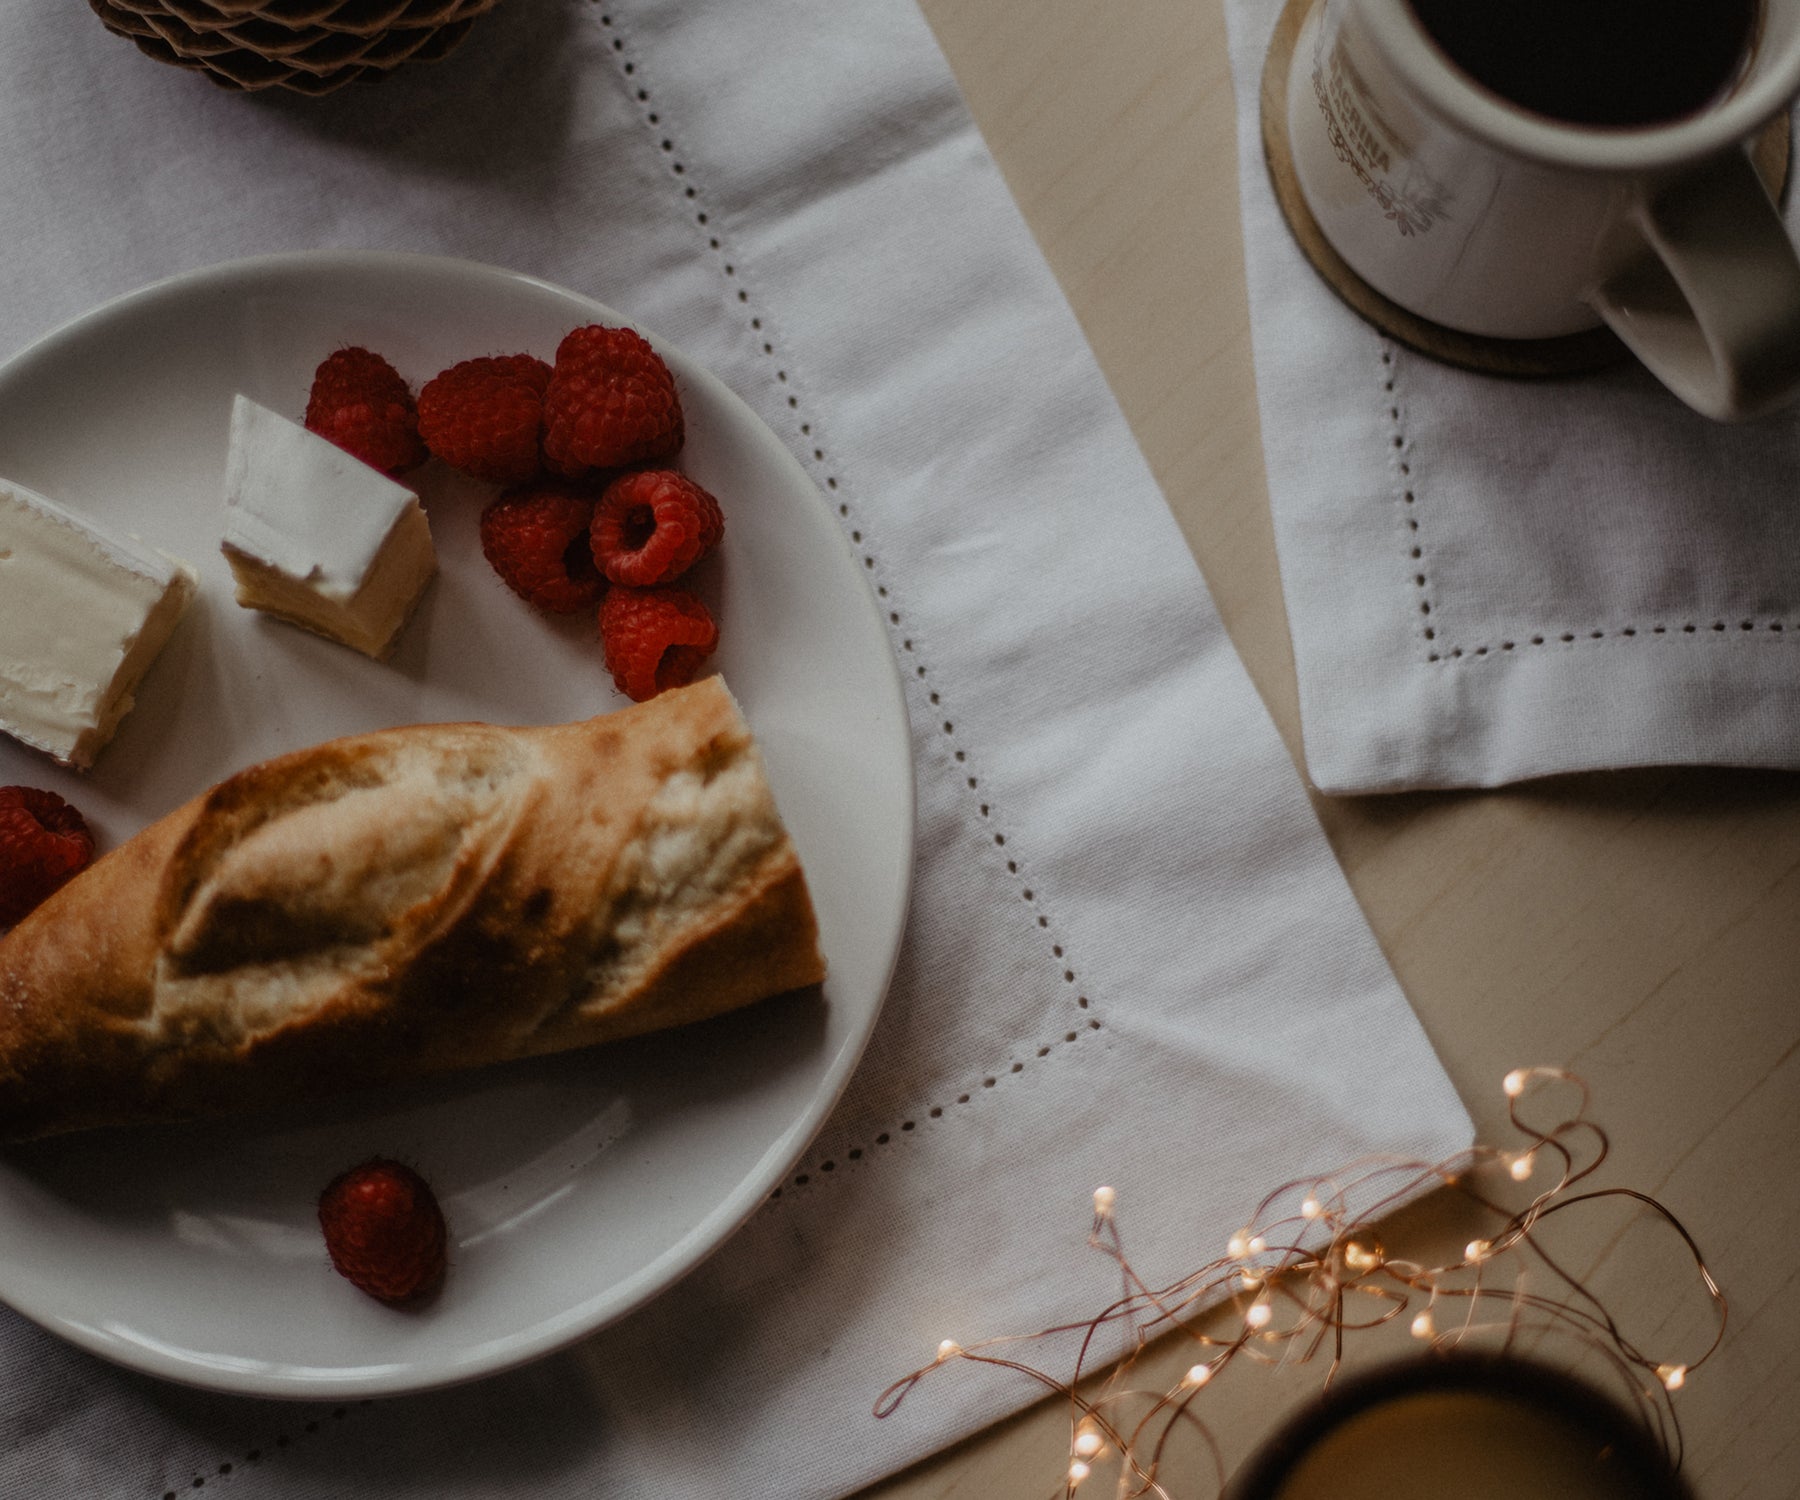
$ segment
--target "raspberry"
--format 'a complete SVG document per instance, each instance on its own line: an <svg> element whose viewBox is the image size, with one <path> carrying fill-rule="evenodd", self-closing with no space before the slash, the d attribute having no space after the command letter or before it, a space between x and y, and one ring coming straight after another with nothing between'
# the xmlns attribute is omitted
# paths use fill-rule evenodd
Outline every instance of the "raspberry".
<svg viewBox="0 0 1800 1500"><path fill-rule="evenodd" d="M596 564L613 583L644 587L670 582L718 544L723 532L723 517L714 496L674 469L630 471L610 483L597 503L592 530L592 549Z"/></svg>
<svg viewBox="0 0 1800 1500"><path fill-rule="evenodd" d="M318 1215L326 1246L335 1269L368 1295L389 1303L405 1302L437 1286L446 1270L447 1226L432 1189L415 1171L396 1161L375 1157L337 1176L320 1195Z"/></svg>
<svg viewBox="0 0 1800 1500"><path fill-rule="evenodd" d="M523 354L465 360L438 374L422 388L418 400L418 431L427 449L452 467L477 479L502 484L520 484L537 476L541 470L542 397L551 375L551 366L534 356Z"/></svg>
<svg viewBox="0 0 1800 1500"><path fill-rule="evenodd" d="M19 786L0 787L0 930L15 924L91 862L94 850L94 840L81 813L53 792Z"/></svg>
<svg viewBox="0 0 1800 1500"><path fill-rule="evenodd" d="M543 480L506 491L484 510L479 523L483 553L507 586L534 606L553 614L573 614L594 604L606 583L595 567L588 540L595 505L591 496L565 481Z"/></svg>
<svg viewBox="0 0 1800 1500"><path fill-rule="evenodd" d="M682 587L664 585L650 588L615 586L609 590L599 609L599 626L605 661L619 690L638 702L646 701L665 689L690 683L718 643L718 628L702 602Z"/></svg>
<svg viewBox="0 0 1800 1500"><path fill-rule="evenodd" d="M612 468L670 458L680 449L684 434L683 415L672 375L651 346L631 329L591 325L571 331L559 344L552 376L544 398L544 454L551 469L575 478L593 468Z"/></svg>
<svg viewBox="0 0 1800 1500"><path fill-rule="evenodd" d="M424 461L427 452L418 435L416 404L406 382L386 359L363 347L338 349L317 367L303 424L370 465L391 475L399 475Z"/></svg>

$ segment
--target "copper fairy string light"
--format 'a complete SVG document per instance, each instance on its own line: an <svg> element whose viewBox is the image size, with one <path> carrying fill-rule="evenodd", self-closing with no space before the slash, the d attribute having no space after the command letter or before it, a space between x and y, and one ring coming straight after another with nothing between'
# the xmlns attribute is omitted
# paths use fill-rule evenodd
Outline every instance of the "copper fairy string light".
<svg viewBox="0 0 1800 1500"><path fill-rule="evenodd" d="M1326 1177L1286 1182L1266 1196L1216 1259L1163 1287L1145 1284L1125 1255L1116 1217L1117 1195L1109 1185L1094 1190L1088 1246L1115 1261L1123 1285L1119 1296L1090 1318L1025 1334L939 1344L935 1359L889 1386L874 1406L877 1418L890 1416L918 1383L953 1361L989 1365L1022 1374L1064 1397L1070 1405L1070 1458L1064 1495L1072 1496L1103 1455L1117 1464L1120 1496L1169 1496L1158 1474L1176 1432L1197 1434L1210 1453L1217 1483L1225 1482L1220 1449L1194 1407L1201 1393L1235 1362L1303 1364L1327 1356L1326 1384L1341 1368L1348 1339L1400 1322L1422 1346L1443 1352L1477 1340L1507 1351L1528 1337L1565 1336L1596 1355L1640 1399L1649 1430L1675 1463L1680 1460L1680 1431L1670 1399L1718 1347L1726 1327L1726 1301L1688 1230L1658 1201L1633 1189L1582 1187L1608 1156L1609 1138L1588 1116L1590 1094L1583 1080L1559 1068L1516 1068L1502 1080L1510 1122L1523 1144L1510 1150L1478 1146L1438 1164L1370 1158ZM1682 1362L1646 1353L1627 1337L1596 1295L1552 1254L1540 1235L1547 1219L1604 1200L1620 1200L1652 1214L1676 1233L1712 1306L1716 1330L1708 1347ZM1434 1188L1456 1192L1478 1210L1489 1231L1469 1241L1459 1259L1432 1266L1390 1255L1377 1228L1385 1217ZM1137 1355L1164 1336L1192 1341L1196 1357L1172 1386L1156 1392L1130 1388ZM1038 1368L1014 1351L1060 1336L1079 1336L1072 1371L1064 1378ZM1546 1127L1528 1123L1523 1106L1571 1087L1579 1096L1575 1109ZM1123 1331L1126 1352L1096 1390L1081 1390L1106 1334ZM1519 1208L1506 1208L1488 1185L1540 1184ZM1527 1269L1551 1281L1550 1293L1528 1289Z"/></svg>

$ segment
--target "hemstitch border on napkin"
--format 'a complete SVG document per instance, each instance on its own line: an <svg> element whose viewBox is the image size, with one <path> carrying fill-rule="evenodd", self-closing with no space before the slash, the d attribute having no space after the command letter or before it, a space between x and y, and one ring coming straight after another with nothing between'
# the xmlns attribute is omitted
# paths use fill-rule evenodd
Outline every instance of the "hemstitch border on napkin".
<svg viewBox="0 0 1800 1500"><path fill-rule="evenodd" d="M965 783L961 789L986 837L1003 856L1006 873L1047 944L1063 984L1073 992L1077 1024L1053 1040L1035 1045L1035 1060L1047 1058L1057 1047L1071 1045L1104 1029L1062 940L1054 933L1037 891L997 823L994 809L951 717L945 717L941 692L929 684L929 671L886 582L882 582L874 548L848 500L813 420L803 412L798 386L778 346L779 336L756 306L721 228L713 223L705 199L677 145L677 133L664 118L623 32L604 0L592 0L588 11L609 36L608 49L685 202L690 206L694 226L705 233L707 245L770 370L802 441L802 459L817 473L863 565L903 661L933 713L937 731L951 747L951 759ZM851 1164L917 1130L921 1120L942 1119L949 1105L938 1102L874 1136L869 1144L851 1147L840 1154ZM979 1080L953 1097L953 1105L968 1105L1005 1079L1025 1072L1027 1060L1013 1056L1004 1067L985 1070ZM771 1193L771 1200L781 1198L784 1188L806 1188L837 1173L838 1157L828 1157L801 1167Z"/></svg>
<svg viewBox="0 0 1800 1500"><path fill-rule="evenodd" d="M1394 472L1399 506L1405 525L1405 544L1420 620L1419 631L1426 663L1436 665L1513 653L1520 648L1575 647L1585 642L1614 644L1643 640L1691 638L1703 639L1759 633L1800 640L1800 619L1792 631L1783 619L1696 620L1576 630L1534 629L1490 644L1445 646L1440 640L1440 614L1434 614L1435 584L1426 566L1426 544L1419 518L1420 509L1410 460L1411 438L1406 429L1402 398L1397 392L1399 344L1377 334L1381 387L1386 404L1390 464Z"/></svg>

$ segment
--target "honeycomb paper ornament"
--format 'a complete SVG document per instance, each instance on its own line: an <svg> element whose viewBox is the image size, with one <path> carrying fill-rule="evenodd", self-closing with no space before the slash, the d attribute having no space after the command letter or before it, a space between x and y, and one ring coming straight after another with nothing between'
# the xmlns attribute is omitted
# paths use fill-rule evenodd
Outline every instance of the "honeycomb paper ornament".
<svg viewBox="0 0 1800 1500"><path fill-rule="evenodd" d="M234 89L284 88L306 94L324 94L351 82L378 79L404 62L439 59L463 37L477 16L493 7L499 0L88 0L107 29L131 39L146 54L161 61L200 70L215 83Z"/></svg>

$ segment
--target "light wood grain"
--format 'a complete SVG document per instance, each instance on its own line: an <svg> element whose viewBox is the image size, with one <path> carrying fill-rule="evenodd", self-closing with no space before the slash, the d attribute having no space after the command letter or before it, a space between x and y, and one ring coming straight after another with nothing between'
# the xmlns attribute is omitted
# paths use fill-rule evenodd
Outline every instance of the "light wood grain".
<svg viewBox="0 0 1800 1500"><path fill-rule="evenodd" d="M1732 1304L1725 1345L1678 1396L1689 1478L1701 1500L1785 1500L1800 1493L1800 876L1800 777L1686 768L1565 778L1487 793L1314 800L1325 831L1374 930L1486 1140L1505 1142L1502 1074L1517 1063L1565 1064L1586 1078L1615 1145L1603 1180L1658 1195L1696 1236ZM1220 0L1129 0L1107 7L1062 0L921 0L982 130L1084 329L1290 752L1300 749L1297 695L1269 514L1253 385L1236 184L1235 113ZM869 1492L871 1500L1032 1500L1060 1493L1067 1462L1067 1415L1052 1402L1029 1411ZM1686 1336L1674 1310L1693 1300L1625 1259L1612 1223L1598 1221L1574 1250L1617 1312L1644 1338ZM1317 1386L1284 1370L1208 1389L1206 1409L1229 1469ZM1388 1228L1391 1248L1422 1254L1462 1243L1466 1228L1453 1204L1433 1200ZM1195 1452L1164 1473L1178 1500L1214 1494L1211 1465ZM1173 1380L1191 1357L1174 1347L1149 1357L1140 1384Z"/></svg>

